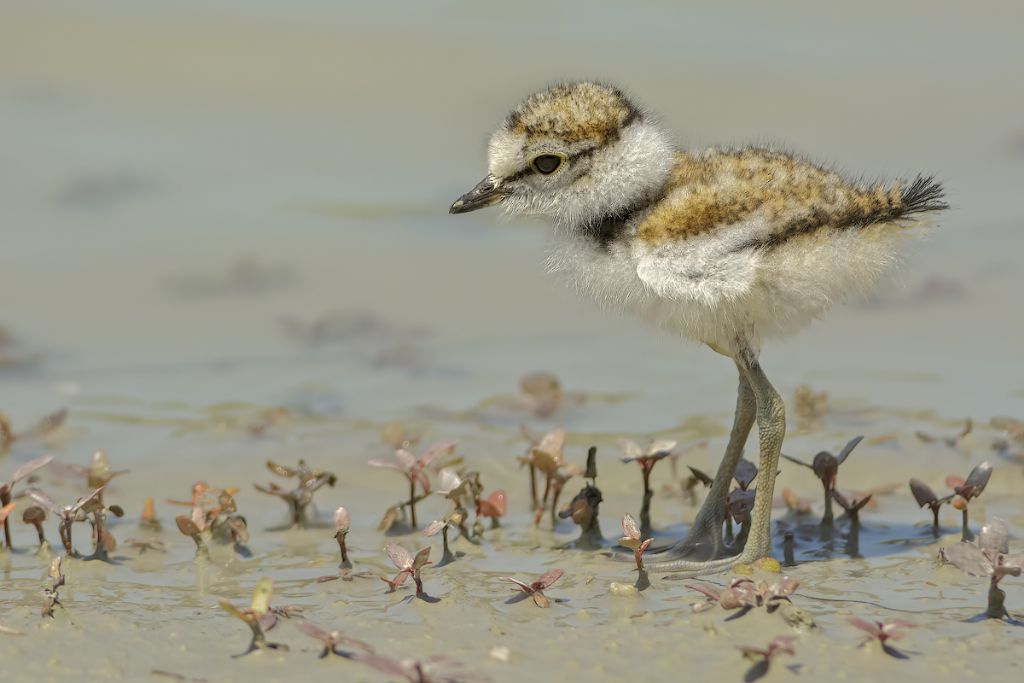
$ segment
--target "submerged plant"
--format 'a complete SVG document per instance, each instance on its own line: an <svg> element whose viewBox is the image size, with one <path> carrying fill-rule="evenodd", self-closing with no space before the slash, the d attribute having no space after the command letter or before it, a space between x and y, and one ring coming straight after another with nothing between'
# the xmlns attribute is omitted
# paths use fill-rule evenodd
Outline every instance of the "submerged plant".
<svg viewBox="0 0 1024 683"><path fill-rule="evenodd" d="M877 641L885 653L896 658L907 659L906 655L892 647L888 642L904 638L905 634L901 629L916 627L913 623L901 620L895 620L884 622L871 622L858 618L847 618L848 623L861 630L867 634L861 644L863 646L869 643Z"/></svg>
<svg viewBox="0 0 1024 683"><path fill-rule="evenodd" d="M271 579L264 577L258 581L254 590L249 609L239 609L226 600L221 599L218 604L223 609L248 625L252 633L252 638L248 647L245 651L231 657L236 658L244 656L254 651L263 649L288 650L288 646L280 643L267 642L265 633L276 625L278 615L270 608L270 601L273 591L273 584Z"/></svg>
<svg viewBox="0 0 1024 683"><path fill-rule="evenodd" d="M345 507L338 507L335 511L333 516L335 532L335 537L339 545L340 559L339 569L352 569L352 564L348 557L346 541L350 526L350 516Z"/></svg>
<svg viewBox="0 0 1024 683"><path fill-rule="evenodd" d="M298 480L295 488L288 490L272 482L266 487L254 485L257 491L280 498L288 505L290 516L289 526L305 528L313 526L307 518L306 510L312 503L314 493L325 485L334 486L337 480L336 474L322 470L310 468L301 458L296 468L286 467L268 459L266 466L273 473L284 478L293 478Z"/></svg>
<svg viewBox="0 0 1024 683"><path fill-rule="evenodd" d="M635 442L629 440L621 439L618 443L625 453L621 460L625 463L636 462L639 466L641 471L643 484L643 496L640 517L641 522L640 529L643 536L648 538L652 533L652 527L650 515L650 507L653 491L650 485L650 477L654 467L658 462L671 455L673 450L677 446L677 441L651 441L645 449Z"/></svg>
<svg viewBox="0 0 1024 683"><path fill-rule="evenodd" d="M411 525L414 530L418 527L415 506L417 502L430 493L431 487L426 471L427 466L439 456L453 451L457 443L455 440L436 443L428 448L418 459L414 454L404 448L397 449L395 453L396 462L375 459L368 461L369 466L395 470L404 474L409 484L409 499L404 504L390 508L389 513L393 510L397 513L399 509L403 510L408 507L411 520ZM416 493L417 483L422 491L422 496L418 498ZM388 522L387 527L392 526Z"/></svg>
<svg viewBox="0 0 1024 683"><path fill-rule="evenodd" d="M432 563L429 560L430 550L429 546L418 551L414 556L404 547L396 543L388 543L385 547L385 551L391 561L399 571L393 580L385 577L380 577L389 587L389 592L393 592L409 578L413 578L416 588L416 597L425 597L421 575L422 568Z"/></svg>
<svg viewBox="0 0 1024 683"><path fill-rule="evenodd" d="M550 607L550 600L544 595L544 591L564 575L564 570L560 569L553 569L542 574L539 578L528 584L510 576L498 577L516 585L522 593L512 598L507 602L517 602L528 597L532 599L535 605L541 608L546 608Z"/></svg>
<svg viewBox="0 0 1024 683"><path fill-rule="evenodd" d="M743 656L754 663L744 676L744 681L749 682L757 680L767 674L774 658L781 654L795 655L795 650L793 646L796 636L790 635L776 636L765 648L759 648L748 646L738 646Z"/></svg>
<svg viewBox="0 0 1024 683"><path fill-rule="evenodd" d="M962 541L968 541L973 539L973 535L969 528L968 507L971 500L980 496L986 487L992 472L992 466L986 461L971 469L966 480L953 476L946 477L946 483L955 493L951 500L951 505L962 512Z"/></svg>
<svg viewBox="0 0 1024 683"><path fill-rule="evenodd" d="M44 588L43 592L45 600L41 613L43 617L49 617L54 618L54 610L56 606L62 606L59 596L59 588L65 585L65 577L62 571L62 565L63 557L58 555L51 560L48 572L48 577L50 580L50 585Z"/></svg>
<svg viewBox="0 0 1024 683"><path fill-rule="evenodd" d="M0 507L6 507L12 503L14 486L19 482L27 478L40 468L44 467L53 460L53 455L47 455L32 460L19 467L8 481L0 482ZM11 537L9 523L5 514L3 521L3 540L7 548L11 548Z"/></svg>
<svg viewBox="0 0 1024 683"><path fill-rule="evenodd" d="M998 585L1005 576L1020 576L1024 567L1024 554L1009 554L1008 530L1005 522L999 518L994 518L981 528L977 542L962 541L952 546L941 549L939 556L942 561L954 565L967 574L973 576L985 576L989 578L988 604L984 616L994 619L1010 618L1005 605L1005 593Z"/></svg>
<svg viewBox="0 0 1024 683"><path fill-rule="evenodd" d="M58 527L60 539L67 556L79 556L72 545L72 525L76 522L86 521L87 515L85 508L102 493L102 488L98 488L80 499L74 505L61 506L55 503L49 496L38 490L32 489L27 492L31 499L57 516L59 521Z"/></svg>
<svg viewBox="0 0 1024 683"><path fill-rule="evenodd" d="M824 514L821 522L821 526L832 526L833 520L832 493L835 489L836 480L839 468L862 440L864 436L857 436L849 441L837 455L824 451L819 452L810 464L784 454L781 456L794 463L811 469L822 483L824 491Z"/></svg>

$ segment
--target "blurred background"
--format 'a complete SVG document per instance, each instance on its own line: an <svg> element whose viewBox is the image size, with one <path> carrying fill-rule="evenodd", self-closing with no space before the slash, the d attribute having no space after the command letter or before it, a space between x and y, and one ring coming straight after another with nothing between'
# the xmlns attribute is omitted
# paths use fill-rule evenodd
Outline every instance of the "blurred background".
<svg viewBox="0 0 1024 683"><path fill-rule="evenodd" d="M0 408L21 422L62 404L85 413L158 416L234 402L290 408L319 416L382 420L423 413L425 405L461 411L515 387L523 373L544 368L557 373L566 387L632 398L579 415L574 430L645 432L670 428L699 413L731 414L735 374L727 361L578 299L542 272L546 232L540 224L502 222L493 211L451 218L446 207L484 174L486 139L508 110L528 93L561 79L598 78L622 85L688 147L771 142L871 179L934 173L946 184L952 208L875 299L842 306L804 334L766 346L763 363L786 397L803 382L843 400L959 418L1024 413L1024 373L1021 362L1024 224L1018 203L1024 179L1024 47L1021 3L844 3L512 2L350 3L325 0L5 1L0 6L0 365Z"/></svg>

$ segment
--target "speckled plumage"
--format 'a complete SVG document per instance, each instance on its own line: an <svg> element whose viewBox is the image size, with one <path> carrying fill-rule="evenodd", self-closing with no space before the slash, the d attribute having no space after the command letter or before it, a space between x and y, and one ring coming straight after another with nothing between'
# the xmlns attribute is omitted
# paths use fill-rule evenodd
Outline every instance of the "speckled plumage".
<svg viewBox="0 0 1024 683"><path fill-rule="evenodd" d="M638 315L672 333L702 342L735 360L740 379L736 419L726 452L707 499L685 540L674 549L684 558L652 567L696 572L717 571L733 563L753 561L770 553L770 514L774 477L759 478L749 537L741 552L731 557L721 538L727 489L754 420L759 425L761 472L776 472L785 425L783 404L761 369L758 358L762 338L788 335L826 311L835 301L870 287L899 256L900 248L924 214L945 209L942 187L929 177L887 184L862 184L785 152L761 147L680 151L662 130L618 89L591 82L560 84L530 96L511 113L489 141L487 177L452 205L451 213L462 213L498 203L508 214L538 214L550 218L557 234L548 259L549 268L587 295L608 306ZM707 562L692 561L693 554L703 554Z"/></svg>

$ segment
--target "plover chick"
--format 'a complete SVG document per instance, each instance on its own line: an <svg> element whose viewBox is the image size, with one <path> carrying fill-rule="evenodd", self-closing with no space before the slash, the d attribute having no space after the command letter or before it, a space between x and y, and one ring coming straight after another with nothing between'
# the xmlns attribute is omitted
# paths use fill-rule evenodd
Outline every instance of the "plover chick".
<svg viewBox="0 0 1024 683"><path fill-rule="evenodd" d="M922 175L907 183L863 184L784 152L763 148L679 150L654 120L615 88L591 82L556 85L528 97L505 120L489 141L487 177L451 205L450 213L462 213L498 204L509 214L540 214L552 220L557 238L549 258L549 270L562 274L580 291L613 308L633 312L671 333L701 342L733 360L740 375L737 406L730 438L709 494L686 537L648 568L703 573L769 557L772 496L785 426L784 404L757 361L762 339L790 334L825 312L834 301L868 286L893 263L920 216L947 208L940 183ZM758 425L760 448L759 476L749 536L740 552L724 546L722 532L728 488L754 420Z"/></svg>

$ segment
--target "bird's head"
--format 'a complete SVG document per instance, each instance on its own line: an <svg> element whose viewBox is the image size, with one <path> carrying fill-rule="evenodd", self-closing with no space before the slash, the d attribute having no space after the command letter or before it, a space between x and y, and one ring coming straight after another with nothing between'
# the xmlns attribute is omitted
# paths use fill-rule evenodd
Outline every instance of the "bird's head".
<svg viewBox="0 0 1024 683"><path fill-rule="evenodd" d="M491 137L488 150L488 174L480 183L453 203L450 213L464 213L499 203L509 214L540 214L550 217L556 224L570 228L587 224L636 205L663 185L674 162L674 148L662 131L618 89L587 81L556 85L530 96L513 111Z"/></svg>

